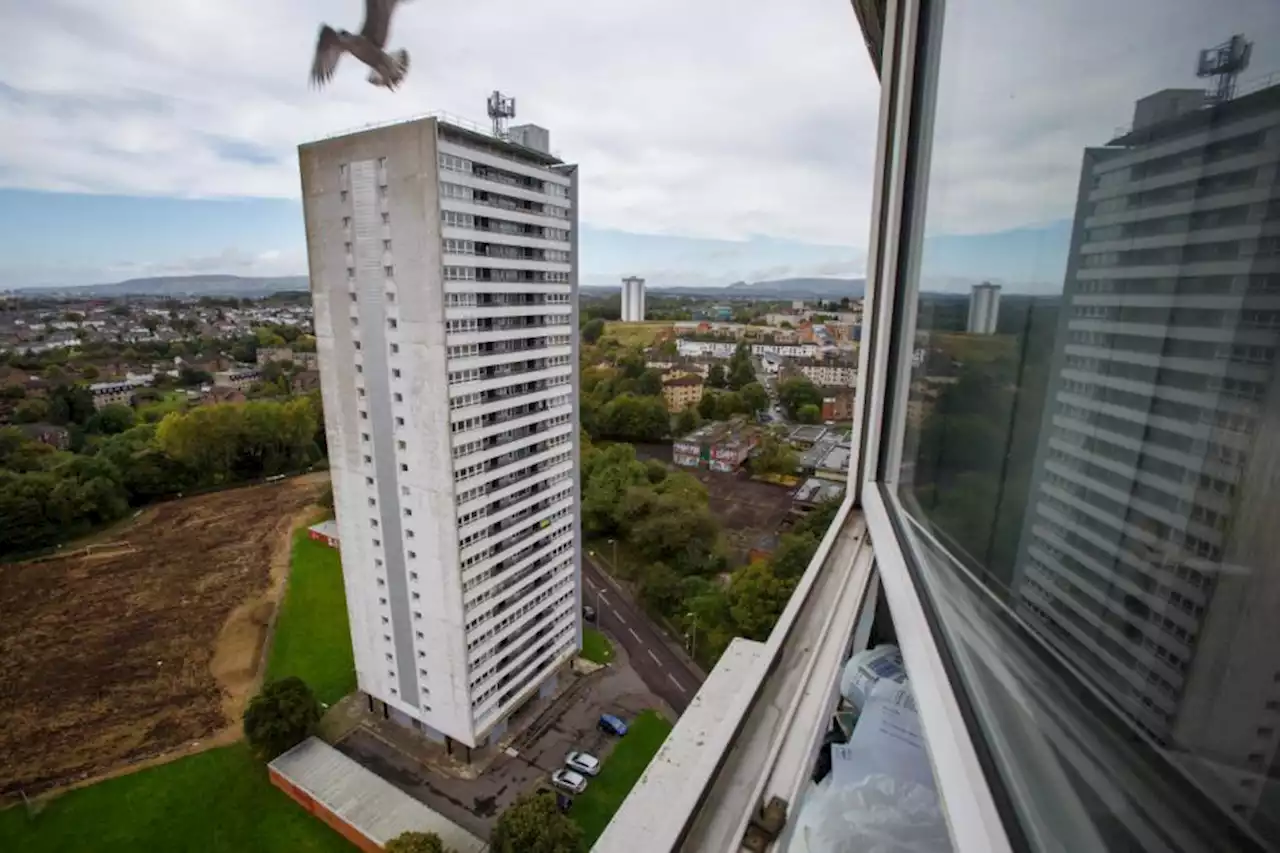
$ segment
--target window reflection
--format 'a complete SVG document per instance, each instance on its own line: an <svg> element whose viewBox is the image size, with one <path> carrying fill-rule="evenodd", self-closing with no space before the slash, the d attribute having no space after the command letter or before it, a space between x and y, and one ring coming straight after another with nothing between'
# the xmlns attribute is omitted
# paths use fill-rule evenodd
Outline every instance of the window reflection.
<svg viewBox="0 0 1280 853"><path fill-rule="evenodd" d="M989 0L939 10L925 39L935 88L929 137L918 141L924 220L906 271L919 291L909 371L898 498L947 555L964 563L1016 622L1075 668L1058 689L1082 676L1111 703L1127 726L1264 839L1280 841L1280 412L1280 5L1247 1L1024 4Z"/></svg>

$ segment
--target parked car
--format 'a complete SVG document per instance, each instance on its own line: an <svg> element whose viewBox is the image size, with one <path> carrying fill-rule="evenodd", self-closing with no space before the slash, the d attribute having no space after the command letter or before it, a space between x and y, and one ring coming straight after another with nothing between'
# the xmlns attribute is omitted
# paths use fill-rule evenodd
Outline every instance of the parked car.
<svg viewBox="0 0 1280 853"><path fill-rule="evenodd" d="M596 622L596 610L591 605L584 605L582 608L583 619L588 622Z"/></svg>
<svg viewBox="0 0 1280 853"><path fill-rule="evenodd" d="M583 776L571 770L558 769L551 776L551 783L556 787L574 794L581 794L587 788L587 781Z"/></svg>
<svg viewBox="0 0 1280 853"><path fill-rule="evenodd" d="M598 728L605 733L620 736L625 735L628 729L627 724L619 717L609 714L605 714L600 717L598 724Z"/></svg>
<svg viewBox="0 0 1280 853"><path fill-rule="evenodd" d="M599 772L601 762L589 753L575 751L569 753L564 763L569 769L586 776L596 776Z"/></svg>

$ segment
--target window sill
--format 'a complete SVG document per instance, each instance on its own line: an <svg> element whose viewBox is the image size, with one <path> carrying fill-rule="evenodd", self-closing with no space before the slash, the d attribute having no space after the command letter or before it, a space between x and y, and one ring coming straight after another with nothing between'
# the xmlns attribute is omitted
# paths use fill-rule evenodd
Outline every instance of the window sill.
<svg viewBox="0 0 1280 853"><path fill-rule="evenodd" d="M794 815L799 796L812 772L817 751L834 706L840 671L853 643L854 628L872 588L872 556L863 519L846 501L766 643L735 639L593 849L597 853L621 853L635 849L635 838L646 838L646 850L738 851L761 805L779 797Z"/></svg>

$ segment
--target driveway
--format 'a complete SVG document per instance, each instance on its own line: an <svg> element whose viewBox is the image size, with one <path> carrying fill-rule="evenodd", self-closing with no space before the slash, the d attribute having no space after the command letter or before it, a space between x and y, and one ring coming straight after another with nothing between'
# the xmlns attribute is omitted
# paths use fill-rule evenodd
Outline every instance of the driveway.
<svg viewBox="0 0 1280 853"><path fill-rule="evenodd" d="M498 756L477 779L461 779L433 770L363 728L358 728L335 745L338 749L384 779L481 838L489 838L496 816L521 795L547 781L550 773L561 766L568 751L583 750L605 760L617 740L600 732L595 726L601 713L615 713L627 720L646 709L657 709L670 715L629 664L626 652L620 650L611 665L593 676L587 689L568 693L554 705L549 727L540 726L516 737L507 753Z"/></svg>

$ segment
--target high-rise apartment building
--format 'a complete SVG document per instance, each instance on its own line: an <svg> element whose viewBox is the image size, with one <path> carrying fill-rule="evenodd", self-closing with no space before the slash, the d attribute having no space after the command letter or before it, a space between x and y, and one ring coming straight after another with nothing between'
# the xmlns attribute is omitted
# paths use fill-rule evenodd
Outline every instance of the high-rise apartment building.
<svg viewBox="0 0 1280 853"><path fill-rule="evenodd" d="M304 144L299 152L327 440L358 685L375 709L432 737L475 746L493 741L527 699L552 690L558 672L580 647L579 536L577 478L576 170L543 150L516 143L436 118L424 118Z"/></svg>
<svg viewBox="0 0 1280 853"><path fill-rule="evenodd" d="M1280 450L1275 434L1280 422L1280 245L1274 187L1280 175L1280 86L1209 106L1202 91L1168 90L1139 101L1131 131L1085 154L1061 313L1015 587L1019 609L1042 626L1048 639L1092 672L1119 705L1162 744L1176 753L1194 753L1228 783L1237 812L1251 813L1262 791L1256 779L1274 763L1280 731L1274 722L1280 703L1258 685L1280 682L1280 576L1271 570L1280 544L1273 500Z"/></svg>
<svg viewBox="0 0 1280 853"><path fill-rule="evenodd" d="M969 334L995 334L998 324L1001 286L983 282L972 287L971 292L966 330Z"/></svg>
<svg viewBox="0 0 1280 853"><path fill-rule="evenodd" d="M621 319L625 322L643 322L645 318L645 279L633 276L622 278L621 303Z"/></svg>

